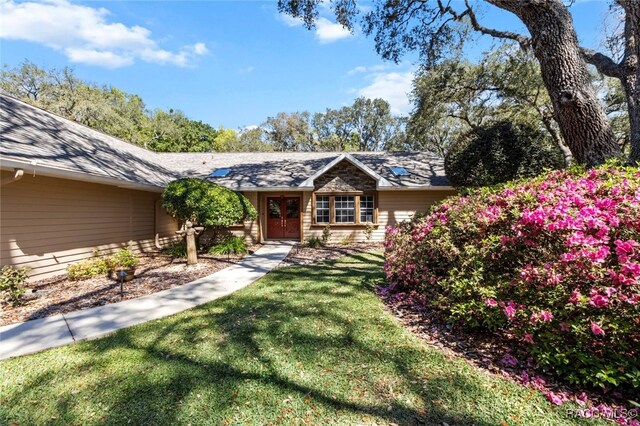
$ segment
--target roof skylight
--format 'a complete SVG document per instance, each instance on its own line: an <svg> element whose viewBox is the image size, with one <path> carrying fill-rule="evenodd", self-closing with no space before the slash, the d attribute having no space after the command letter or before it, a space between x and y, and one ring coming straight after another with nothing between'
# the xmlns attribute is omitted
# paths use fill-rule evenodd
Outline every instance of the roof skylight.
<svg viewBox="0 0 640 426"><path fill-rule="evenodd" d="M410 172L408 171L403 167L399 167L393 166L395 167L390 167L390 169L391 173L395 176L406 176L410 175Z"/></svg>
<svg viewBox="0 0 640 426"><path fill-rule="evenodd" d="M210 177L225 177L230 173L231 169L227 168L221 168L213 171L209 176Z"/></svg>

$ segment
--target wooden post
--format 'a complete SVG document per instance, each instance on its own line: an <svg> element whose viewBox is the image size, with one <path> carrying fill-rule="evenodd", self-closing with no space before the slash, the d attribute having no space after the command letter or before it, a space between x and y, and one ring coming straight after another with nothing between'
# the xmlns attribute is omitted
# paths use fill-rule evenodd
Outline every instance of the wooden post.
<svg viewBox="0 0 640 426"><path fill-rule="evenodd" d="M202 232L204 228L202 227L193 227L193 223L190 221L185 222L185 230L176 231L176 233L182 235L186 237L187 261L187 265L198 264L197 255L197 250L196 245L195 236Z"/></svg>

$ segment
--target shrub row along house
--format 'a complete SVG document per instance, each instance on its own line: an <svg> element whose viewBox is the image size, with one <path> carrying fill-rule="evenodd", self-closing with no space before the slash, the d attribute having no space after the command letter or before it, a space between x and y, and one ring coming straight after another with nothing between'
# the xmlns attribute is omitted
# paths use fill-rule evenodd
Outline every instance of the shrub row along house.
<svg viewBox="0 0 640 426"><path fill-rule="evenodd" d="M131 241L137 251L146 251L172 242L180 225L162 209L161 194L168 182L181 177L194 177L206 179L244 194L258 209L258 220L232 226L229 231L251 242L285 239L299 241L321 236L326 226L330 227L332 240L338 241L343 239L383 241L385 226L407 219L454 192L445 178L442 160L427 153L337 153L333 152L315 153L156 153L96 131L4 95L0 95L1 137L0 159L1 173L1 262L5 264L30 267L32 280L62 273L68 265L101 252L107 253Z"/></svg>

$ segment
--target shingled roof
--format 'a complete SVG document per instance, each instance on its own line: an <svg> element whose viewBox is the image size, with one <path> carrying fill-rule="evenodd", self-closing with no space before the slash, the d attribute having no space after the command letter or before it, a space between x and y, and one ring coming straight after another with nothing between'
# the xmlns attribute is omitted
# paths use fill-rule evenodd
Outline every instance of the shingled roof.
<svg viewBox="0 0 640 426"><path fill-rule="evenodd" d="M205 178L236 190L294 190L305 189L309 179L338 161L350 161L377 179L380 189L427 189L448 186L442 159L425 152L358 152L352 153L322 152L217 153L156 153L102 133L2 94L0 94L0 160L3 167L23 167L27 172L32 168L46 174L80 180L90 180L110 184L160 190L170 181L178 177L194 177ZM410 173L406 176L395 176L389 168L394 166L403 167ZM214 170L228 168L228 176L214 178L209 176Z"/></svg>
<svg viewBox="0 0 640 426"><path fill-rule="evenodd" d="M24 167L25 171L37 170L44 174L99 182L148 189L161 189L168 182L176 177L175 171L163 166L156 153L118 139L25 103L8 96L0 94L0 160L3 167Z"/></svg>
<svg viewBox="0 0 640 426"><path fill-rule="evenodd" d="M353 153L319 152L279 152L257 153L219 153L172 153L160 154L161 161L172 167L182 176L205 178L231 188L248 190L266 188L299 189L308 178L342 156L353 159L391 184L387 189L396 188L412 189L449 186L444 173L443 160L431 154L422 152L357 152ZM389 168L395 166L403 167L410 173L406 176L395 176ZM229 168L229 174L224 177L214 178L209 176L214 170Z"/></svg>

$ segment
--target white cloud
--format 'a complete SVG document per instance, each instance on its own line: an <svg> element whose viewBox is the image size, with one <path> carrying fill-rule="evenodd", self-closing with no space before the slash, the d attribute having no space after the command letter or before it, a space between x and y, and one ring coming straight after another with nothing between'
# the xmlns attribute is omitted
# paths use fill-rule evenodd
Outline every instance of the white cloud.
<svg viewBox="0 0 640 426"><path fill-rule="evenodd" d="M288 26L291 27L298 27L303 25L304 21L300 18L293 17L287 14L283 13L279 13L277 16L280 20Z"/></svg>
<svg viewBox="0 0 640 426"><path fill-rule="evenodd" d="M349 30L340 24L332 22L327 19L323 17L319 17L316 22L315 37L322 43L329 43L334 42L338 40L347 38L353 35Z"/></svg>
<svg viewBox="0 0 640 426"><path fill-rule="evenodd" d="M358 90L358 95L373 99L378 98L385 99L390 105L392 113L397 114L405 114L409 113L411 109L411 104L407 94L411 91L414 74L412 70L405 72L375 73L368 77L372 80L370 84Z"/></svg>
<svg viewBox="0 0 640 426"><path fill-rule="evenodd" d="M384 64L378 64L380 65L369 66L371 67L362 66L358 66L350 70L346 73L346 76L352 76L357 74L361 74L369 72L379 72L389 68L388 67L388 66Z"/></svg>
<svg viewBox="0 0 640 426"><path fill-rule="evenodd" d="M205 44L201 42L199 42L193 45L193 47L194 53L201 56L206 54L210 52L209 51Z"/></svg>
<svg viewBox="0 0 640 426"><path fill-rule="evenodd" d="M133 58L123 56L107 51L98 51L93 49L71 48L67 48L65 52L68 58L73 62L101 66L109 68L117 68L130 65L133 63Z"/></svg>
<svg viewBox="0 0 640 426"><path fill-rule="evenodd" d="M0 13L3 17L0 38L7 39L23 40L42 44L62 52L73 62L115 68L133 64L138 59L150 62L188 66L196 56L205 55L208 51L206 45L201 42L186 46L175 52L168 51L160 48L148 29L135 25L130 27L120 23L107 22L110 11L104 8L94 8L87 6L72 4L67 0L50 0L22 2L18 3L13 0L0 1Z"/></svg>
<svg viewBox="0 0 640 426"><path fill-rule="evenodd" d="M255 69L253 66L248 66L244 68L240 68L238 71L239 73L244 74L252 73Z"/></svg>

